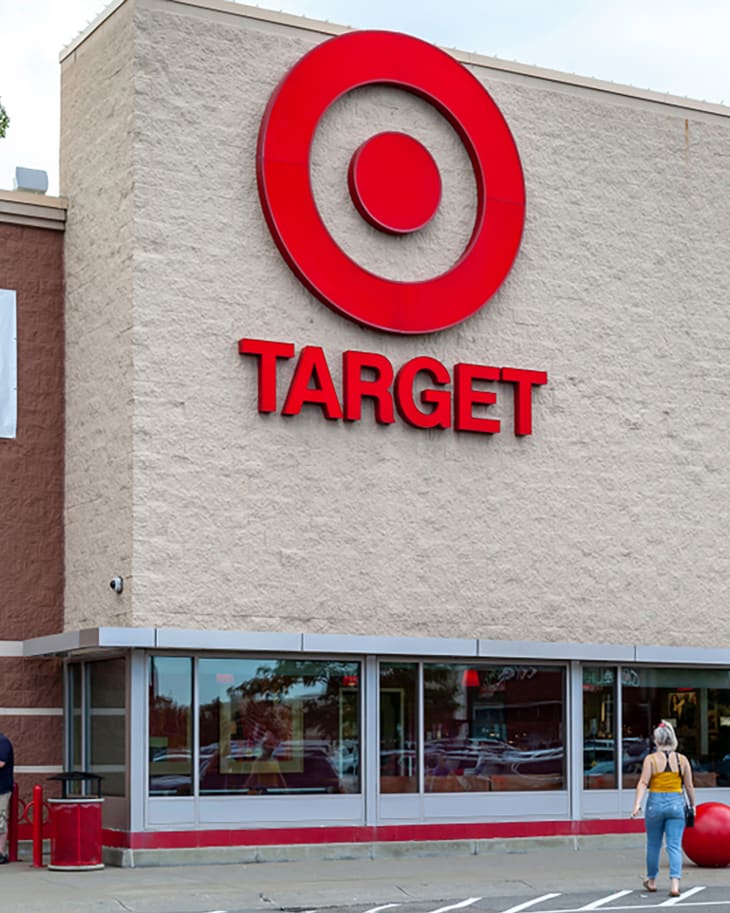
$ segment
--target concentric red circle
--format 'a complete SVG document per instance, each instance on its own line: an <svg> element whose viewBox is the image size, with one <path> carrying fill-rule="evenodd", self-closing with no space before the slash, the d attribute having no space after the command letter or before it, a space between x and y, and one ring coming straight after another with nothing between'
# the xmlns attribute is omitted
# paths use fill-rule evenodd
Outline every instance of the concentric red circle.
<svg viewBox="0 0 730 913"><path fill-rule="evenodd" d="M263 118L258 139L257 172L261 205L273 236L284 258L301 281L328 306L366 326L399 333L429 333L457 324L475 312L496 292L508 273L519 249L524 221L525 200L523 174L515 143L501 112L481 84L465 67L441 50L418 39L398 33L369 31L348 33L324 42L299 60L273 93ZM451 270L423 282L399 282L379 277L355 263L335 242L323 223L312 194L309 164L311 145L318 122L329 106L351 89L374 84L393 86L412 93L431 103L457 131L469 155L475 175L478 196L474 229L465 250Z"/></svg>
<svg viewBox="0 0 730 913"><path fill-rule="evenodd" d="M400 132L384 132L375 135L360 146L351 160L348 175L350 194L357 209L368 222L380 230L395 234L406 234L423 228L435 216L441 197L441 181L438 168L430 153L418 140Z"/></svg>

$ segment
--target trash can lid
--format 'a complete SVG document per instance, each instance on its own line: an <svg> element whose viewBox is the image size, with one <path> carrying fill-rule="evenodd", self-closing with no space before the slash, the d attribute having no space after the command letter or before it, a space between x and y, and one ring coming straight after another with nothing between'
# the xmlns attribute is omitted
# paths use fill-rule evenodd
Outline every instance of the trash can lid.
<svg viewBox="0 0 730 913"><path fill-rule="evenodd" d="M51 780L69 781L92 780L101 781L104 777L95 773L86 771L65 771L47 778Z"/></svg>
<svg viewBox="0 0 730 913"><path fill-rule="evenodd" d="M64 798L68 797L69 792L72 783L78 783L83 784L80 789L86 792L95 789L97 797L101 798L101 782L104 778L100 775L89 771L65 771L47 778L50 780L60 781L62 784L62 794Z"/></svg>

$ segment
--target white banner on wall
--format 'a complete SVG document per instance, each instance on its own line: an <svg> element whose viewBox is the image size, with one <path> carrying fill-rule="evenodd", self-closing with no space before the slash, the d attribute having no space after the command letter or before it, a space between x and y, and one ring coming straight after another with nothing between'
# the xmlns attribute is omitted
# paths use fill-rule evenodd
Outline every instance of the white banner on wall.
<svg viewBox="0 0 730 913"><path fill-rule="evenodd" d="M16 309L16 293L12 290L0 289L0 438L15 438L17 429L17 332Z"/></svg>

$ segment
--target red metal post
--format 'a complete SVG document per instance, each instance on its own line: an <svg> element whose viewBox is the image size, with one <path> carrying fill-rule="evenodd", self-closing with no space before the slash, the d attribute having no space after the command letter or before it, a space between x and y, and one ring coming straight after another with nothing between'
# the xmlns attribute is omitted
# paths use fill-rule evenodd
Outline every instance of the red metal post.
<svg viewBox="0 0 730 913"><path fill-rule="evenodd" d="M19 815L19 791L18 784L14 783L13 790L10 801L9 818L8 851L8 855L10 863L18 861L18 847Z"/></svg>
<svg viewBox="0 0 730 913"><path fill-rule="evenodd" d="M32 803L33 807L32 824L33 846L33 867L42 867L43 863L43 790L40 785L35 785L33 789L33 798Z"/></svg>

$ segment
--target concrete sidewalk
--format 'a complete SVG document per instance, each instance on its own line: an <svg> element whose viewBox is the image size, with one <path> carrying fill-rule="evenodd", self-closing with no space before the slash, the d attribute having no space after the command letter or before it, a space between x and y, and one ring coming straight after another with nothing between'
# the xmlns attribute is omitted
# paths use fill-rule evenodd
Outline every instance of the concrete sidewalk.
<svg viewBox="0 0 730 913"><path fill-rule="evenodd" d="M404 847L402 857L322 861L320 847L316 858L301 861L127 869L109 867L101 871L64 872L34 869L25 861L0 868L0 913L188 913L234 910L311 910L329 906L362 905L363 911L380 904L459 899L469 897L520 897L558 891L640 889L644 866L643 845L631 835L630 845L562 838L552 840L495 842L488 851L477 854L448 855L441 846L439 855L412 857ZM685 859L684 889L697 885L726 886L730 897L730 869L699 869ZM666 861L663 857L659 888L667 882Z"/></svg>

